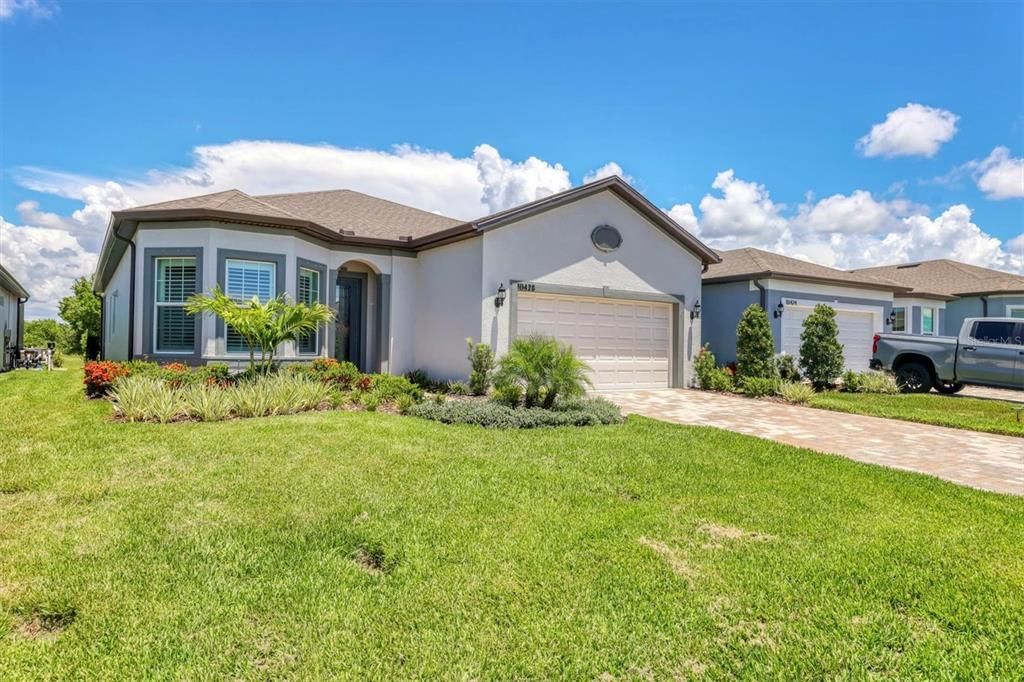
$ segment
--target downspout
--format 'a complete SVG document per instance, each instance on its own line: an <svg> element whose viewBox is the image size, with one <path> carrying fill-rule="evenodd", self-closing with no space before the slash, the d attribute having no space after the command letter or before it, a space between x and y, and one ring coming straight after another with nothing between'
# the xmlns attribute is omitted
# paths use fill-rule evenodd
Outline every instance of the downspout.
<svg viewBox="0 0 1024 682"><path fill-rule="evenodd" d="M982 317L988 317L988 295L979 296L982 303Z"/></svg>
<svg viewBox="0 0 1024 682"><path fill-rule="evenodd" d="M113 235L115 239L127 243L130 248L130 275L129 298L128 325L128 360L134 359L135 315L136 277L136 246L133 240L122 237L114 230ZM101 332L101 339L103 335Z"/></svg>
<svg viewBox="0 0 1024 682"><path fill-rule="evenodd" d="M17 313L16 311L17 334L15 338L15 346L19 353L22 350L24 342L24 305L28 298L17 297Z"/></svg>
<svg viewBox="0 0 1024 682"><path fill-rule="evenodd" d="M767 312L767 293L765 287L759 282L761 281L755 279L753 282L754 286L759 290L759 304L761 308Z"/></svg>

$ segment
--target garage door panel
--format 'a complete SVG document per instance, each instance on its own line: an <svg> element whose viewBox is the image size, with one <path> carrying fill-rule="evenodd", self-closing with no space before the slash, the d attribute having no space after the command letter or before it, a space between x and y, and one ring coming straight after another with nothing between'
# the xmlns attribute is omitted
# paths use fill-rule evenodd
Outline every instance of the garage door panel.
<svg viewBox="0 0 1024 682"><path fill-rule="evenodd" d="M670 384L671 309L669 305L645 302L620 301L556 295L521 293L517 298L517 336L524 336L534 333L550 335L572 346L577 355L591 367L594 387L598 389L664 387Z"/></svg>
<svg viewBox="0 0 1024 682"><path fill-rule="evenodd" d="M843 348L845 368L857 371L869 370L872 340L874 332L874 317L870 312L838 309L836 313L836 319L839 330L839 341ZM798 359L801 342L800 337L805 319L812 312L811 308L787 306L783 316L782 327L782 351Z"/></svg>

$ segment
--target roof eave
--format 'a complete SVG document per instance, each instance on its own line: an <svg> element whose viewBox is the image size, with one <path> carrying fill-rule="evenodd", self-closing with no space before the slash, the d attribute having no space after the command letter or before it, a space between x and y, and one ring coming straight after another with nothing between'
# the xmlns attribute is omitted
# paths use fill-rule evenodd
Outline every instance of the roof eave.
<svg viewBox="0 0 1024 682"><path fill-rule="evenodd" d="M30 298L29 292L5 269L0 266L0 285L15 294L18 298L26 300Z"/></svg>
<svg viewBox="0 0 1024 682"><path fill-rule="evenodd" d="M861 288L904 294L912 291L908 288L883 283L865 282L856 282L820 277L793 274L768 270L759 272L728 275L717 277L713 276L709 277L705 275L703 279L703 284L711 284L753 280L767 278L771 278L795 281Z"/></svg>

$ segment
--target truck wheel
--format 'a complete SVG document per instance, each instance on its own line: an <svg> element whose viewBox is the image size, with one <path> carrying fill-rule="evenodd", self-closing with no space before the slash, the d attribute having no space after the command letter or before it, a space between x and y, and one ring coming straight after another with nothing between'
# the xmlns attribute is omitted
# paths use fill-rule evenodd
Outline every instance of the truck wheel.
<svg viewBox="0 0 1024 682"><path fill-rule="evenodd" d="M931 374L928 369L922 364L915 362L909 362L900 366L896 373L897 382L900 387L902 392L909 393L926 393L930 391L933 385Z"/></svg>
<svg viewBox="0 0 1024 682"><path fill-rule="evenodd" d="M965 388L965 384L957 382L950 383L939 383L934 386L935 390L944 395L952 395L960 392Z"/></svg>

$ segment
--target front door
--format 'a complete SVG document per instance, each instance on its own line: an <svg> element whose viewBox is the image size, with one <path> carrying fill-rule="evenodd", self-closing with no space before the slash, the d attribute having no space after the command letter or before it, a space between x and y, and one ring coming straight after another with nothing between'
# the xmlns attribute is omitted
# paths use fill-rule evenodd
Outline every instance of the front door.
<svg viewBox="0 0 1024 682"><path fill-rule="evenodd" d="M339 274L336 285L336 299L339 303L335 323L335 342L334 357L340 361L348 361L357 365L361 371L365 371L363 364L363 301L364 279Z"/></svg>

